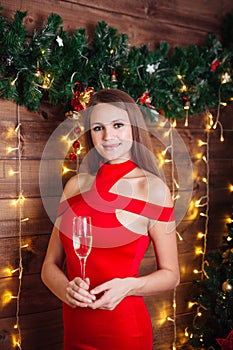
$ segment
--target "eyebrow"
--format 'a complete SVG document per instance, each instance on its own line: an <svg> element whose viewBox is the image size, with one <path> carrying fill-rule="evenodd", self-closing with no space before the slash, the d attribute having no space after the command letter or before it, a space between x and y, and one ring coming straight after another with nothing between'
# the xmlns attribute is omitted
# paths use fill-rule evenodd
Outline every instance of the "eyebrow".
<svg viewBox="0 0 233 350"><path fill-rule="evenodd" d="M112 121L108 123L99 122L97 121L91 124L92 125L100 124L103 125L114 124L112 123L121 122L119 121L126 123L128 122L124 119L120 119L122 118L118 119Z"/></svg>

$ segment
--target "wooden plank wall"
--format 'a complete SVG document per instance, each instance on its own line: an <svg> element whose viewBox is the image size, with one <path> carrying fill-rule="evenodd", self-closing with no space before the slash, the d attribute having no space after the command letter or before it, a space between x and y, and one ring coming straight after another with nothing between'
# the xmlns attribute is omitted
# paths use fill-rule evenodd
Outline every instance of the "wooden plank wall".
<svg viewBox="0 0 233 350"><path fill-rule="evenodd" d="M0 151L0 293L1 297L0 310L0 349L5 350L13 350L12 335L16 332L13 327L16 322L16 299L12 299L10 303L4 303L6 292L17 294L19 283L17 272L10 276L8 268L13 269L19 265L19 214L16 207L12 205L12 200L17 198L19 187L19 173L9 177L9 169L17 169L18 163L16 152L7 153L7 147L17 147L17 136L12 131L17 123L17 116L19 111L23 136L22 179L23 194L26 199L22 208L22 217L29 217L28 221L22 222L22 242L29 245L22 252L24 271L22 281L19 318L22 331L22 350L62 350L62 324L60 303L43 285L40 279L40 271L52 227L52 223L48 217L41 200L39 186L39 166L42 153L49 136L64 118L57 109L45 106L49 118L45 121L39 113L30 113L23 106L18 109L13 102L0 100L0 132L1 136ZM121 32L128 34L132 45L138 46L143 43L152 48L162 40L168 41L172 47L191 44L203 44L207 33L212 32L219 34L221 21L224 14L233 10L232 0L215 0L211 2L197 0L194 6L190 6L190 2L185 0L157 1L130 0L126 2L109 0L103 1L76 0L68 1L40 0L42 1L18 0L12 2L2 0L3 14L10 17L16 9L29 11L26 23L29 31L43 24L50 13L55 12L61 15L64 20L64 29L70 31L80 27L86 27L90 36L97 21L103 20L117 28ZM224 142L219 142L219 129L210 131L210 213L208 247L212 249L221 243L221 237L225 230L226 217L231 215L232 200L228 187L232 177L232 131L233 127L232 118L233 107L229 106L222 112L221 120L224 130ZM195 246L202 244L196 237L196 233L204 228L205 218L199 217L191 207L178 229L183 239L179 243L179 254L181 270L181 283L176 290L177 312L176 318L177 332L177 349L191 349L186 343L183 330L193 321L193 311L187 308L192 281L195 277L192 270L200 267L201 258L194 253ZM201 179L206 175L206 164L199 157L200 152L205 152L204 148L198 148L198 139L206 140L206 116L202 114L191 118L188 127L184 127L184 122L179 120L177 129L190 153L193 166L193 178L194 182L193 199L197 199L205 193L206 188ZM172 301L174 292L169 292L159 296L146 298L154 329L154 350L171 350L174 337L173 323L166 320L167 316L173 317ZM154 265L153 253L150 249L141 268L142 273L149 271ZM164 171L169 174L169 164ZM156 139L152 139L157 149ZM64 181L71 175L69 173Z"/></svg>

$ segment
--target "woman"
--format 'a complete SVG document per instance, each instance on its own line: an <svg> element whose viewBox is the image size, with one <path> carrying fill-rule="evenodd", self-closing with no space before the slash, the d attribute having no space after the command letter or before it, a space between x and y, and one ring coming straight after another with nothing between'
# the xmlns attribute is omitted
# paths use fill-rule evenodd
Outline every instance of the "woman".
<svg viewBox="0 0 233 350"><path fill-rule="evenodd" d="M42 279L51 291L63 301L64 333L64 350L70 350L151 350L153 344L151 321L142 297L156 294L176 287L179 282L179 273L173 205L170 193L164 182L157 176L150 141L141 112L134 100L128 94L116 89L106 89L95 93L92 97L85 117L86 161L88 173L81 173L72 177L66 184L58 213L57 220L52 233L42 270ZM75 215L88 215L92 217L93 231L93 247L87 261L85 281L80 278L80 267L72 245L72 220ZM157 269L148 275L138 277L138 267L151 240L154 247ZM63 267L65 258L67 270L64 274Z"/></svg>

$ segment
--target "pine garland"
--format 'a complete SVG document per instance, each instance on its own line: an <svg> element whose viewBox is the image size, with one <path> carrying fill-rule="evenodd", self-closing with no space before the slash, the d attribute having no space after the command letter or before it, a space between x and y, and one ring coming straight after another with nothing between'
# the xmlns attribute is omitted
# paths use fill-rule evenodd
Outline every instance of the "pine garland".
<svg viewBox="0 0 233 350"><path fill-rule="evenodd" d="M0 15L0 98L14 100L17 104L25 106L31 111L38 111L45 100L54 105L64 105L64 111L68 111L71 107L70 102L73 96L75 83L80 82L84 88L92 87L97 91L102 88L113 87L121 89L127 92L137 101L162 112L169 118L183 118L187 112L191 115L201 112L209 108L216 108L219 104L219 97L221 93L221 101L227 104L233 99L232 65L233 59L233 41L232 30L233 16L228 14L223 25L223 36L224 46L213 33L207 37L206 44L201 47L192 44L188 48L176 47L172 53L167 42L161 42L158 48L151 51L146 46L136 47L129 45L128 35L118 33L117 29L102 21L97 23L93 39L89 42L84 28L77 29L72 35L64 31L62 25L62 18L56 14L51 14L43 28L35 30L34 34L30 37L25 28L24 22L27 12L16 11L13 19L9 20ZM141 99L144 93L148 94L146 100Z"/></svg>
<svg viewBox="0 0 233 350"><path fill-rule="evenodd" d="M206 278L195 281L195 291L193 295L192 301L198 306L201 316L197 315L194 319L193 324L189 329L190 336L189 343L195 348L208 349L214 347L214 349L218 349L216 338L226 338L228 334L233 330L233 214L230 221L232 222L227 224L228 234L224 234L222 244L218 249L210 251L207 255L208 264L206 264L205 269ZM224 349L232 349L232 347L224 347Z"/></svg>

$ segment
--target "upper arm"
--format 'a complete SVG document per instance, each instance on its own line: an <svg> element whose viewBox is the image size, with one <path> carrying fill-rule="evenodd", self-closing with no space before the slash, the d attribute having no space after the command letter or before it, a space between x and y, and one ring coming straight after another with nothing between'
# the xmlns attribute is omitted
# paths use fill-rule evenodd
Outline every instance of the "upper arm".
<svg viewBox="0 0 233 350"><path fill-rule="evenodd" d="M79 182L78 175L74 175L68 180L66 184L61 198L61 202L73 196L78 193L79 193Z"/></svg>
<svg viewBox="0 0 233 350"><path fill-rule="evenodd" d="M152 240L156 256L157 261L157 265L159 269L163 268L171 270L175 272L179 273L178 258L177 247L176 230L176 226L175 221L164 222L155 220L150 220L149 229L149 233ZM173 207L173 202L170 191L166 184L161 180L159 178L158 186L154 186L153 195L154 195L153 202L163 207Z"/></svg>
<svg viewBox="0 0 233 350"><path fill-rule="evenodd" d="M53 228L48 246L45 259L43 264L49 263L53 263L60 267L62 267L65 257L64 249L60 240L59 233L59 228L60 218L58 218L55 223Z"/></svg>

